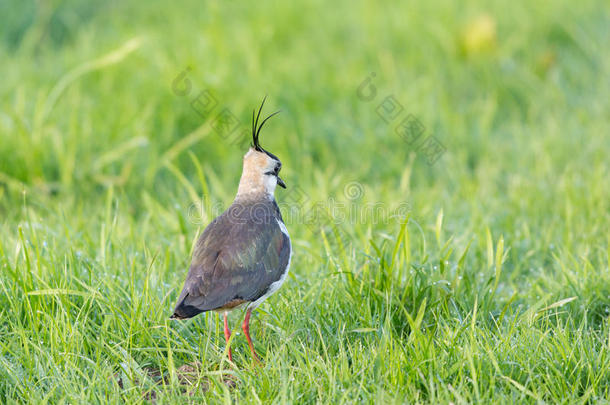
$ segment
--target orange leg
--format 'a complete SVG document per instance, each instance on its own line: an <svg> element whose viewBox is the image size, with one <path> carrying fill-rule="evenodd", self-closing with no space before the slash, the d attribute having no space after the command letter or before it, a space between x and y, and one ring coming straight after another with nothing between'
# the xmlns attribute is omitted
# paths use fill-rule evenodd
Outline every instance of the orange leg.
<svg viewBox="0 0 610 405"><path fill-rule="evenodd" d="M230 335L231 337L231 332L228 326L227 312L224 312L224 332L227 346L228 345L229 345ZM228 353L229 361L233 362L232 361L232 355L230 346L229 346Z"/></svg>
<svg viewBox="0 0 610 405"><path fill-rule="evenodd" d="M253 309L248 309L243 323L242 326L243 331L245 335L251 352L253 357L256 361L260 361L259 357L257 355L253 346L251 338L249 332L249 323L252 310Z"/></svg>

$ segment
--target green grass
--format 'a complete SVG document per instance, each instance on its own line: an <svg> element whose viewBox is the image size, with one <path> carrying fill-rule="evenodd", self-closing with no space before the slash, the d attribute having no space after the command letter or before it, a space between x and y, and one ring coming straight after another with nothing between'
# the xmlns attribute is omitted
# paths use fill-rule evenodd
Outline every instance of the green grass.
<svg viewBox="0 0 610 405"><path fill-rule="evenodd" d="M57 403L217 402L272 403L608 403L610 399L610 72L610 9L604 1L490 2L432 0L402 4L365 2L161 2L111 2L96 6L84 1L0 3L0 384L0 402ZM255 346L264 359L263 368L253 366L243 334L233 339L235 365L227 363L221 325L215 313L176 323L168 320L183 282L194 242L209 220L232 201L240 175L242 148L212 130L213 117L225 106L248 128L251 111L268 94L266 110L282 109L261 134L262 144L282 159L288 189L276 192L295 246L290 275L282 289L255 312L251 328ZM407 144L376 112L377 106L390 94L404 107L403 116L412 113L447 150L435 164L427 165L425 153ZM219 102L213 114L202 118L191 105L203 90L210 90ZM375 100L359 99L357 88L374 71ZM189 66L190 92L178 95L172 82ZM199 362L202 369L189 386L179 368ZM230 322L237 327L244 313L234 313ZM362 214L377 206L378 216Z"/></svg>

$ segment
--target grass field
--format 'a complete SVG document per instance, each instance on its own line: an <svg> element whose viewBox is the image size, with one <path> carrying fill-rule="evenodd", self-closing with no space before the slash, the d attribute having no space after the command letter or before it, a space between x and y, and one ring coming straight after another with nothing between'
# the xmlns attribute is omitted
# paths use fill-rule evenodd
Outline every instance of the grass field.
<svg viewBox="0 0 610 405"><path fill-rule="evenodd" d="M311 2L73 2L0 2L0 396L1 403L136 403L141 402L352 403L609 403L610 391L610 8L606 1L500 2L438 0L380 4L371 1ZM210 220L232 202L241 171L242 131L249 129L251 112L268 93L265 111L282 110L264 129L262 144L282 159L287 190L276 191L295 248L290 274L282 289L255 312L251 328L255 347L265 360L261 368L253 365L239 325L245 313L232 313L234 365L227 361L221 323L215 313L180 322L168 320L183 283L194 242Z"/></svg>

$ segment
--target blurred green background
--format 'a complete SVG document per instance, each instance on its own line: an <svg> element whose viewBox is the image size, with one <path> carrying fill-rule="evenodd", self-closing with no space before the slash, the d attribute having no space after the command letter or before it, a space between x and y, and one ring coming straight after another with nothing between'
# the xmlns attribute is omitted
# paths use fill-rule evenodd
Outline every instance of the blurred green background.
<svg viewBox="0 0 610 405"><path fill-rule="evenodd" d="M600 401L609 396L610 210L609 163L610 147L610 8L606 1L500 2L434 0L398 3L362 1L321 2L17 1L0 0L0 330L0 398L9 401L95 402L175 400L189 392L204 399L273 402L425 402ZM165 321L183 283L192 245L206 224L232 201L241 172L242 148L234 139L250 126L251 112L268 95L265 112L283 111L267 124L261 136L263 146L281 158L288 190L275 193L282 207L299 211L286 219L295 249L289 281L258 313L252 328L255 343L267 361L259 372L247 365L247 348L233 369L222 361L223 345L216 318L208 315L180 325ZM310 223L304 218L312 205L331 201L356 210L375 203L387 214L407 205L400 218L377 220L337 220L336 212ZM395 130L406 116L414 116L445 151L432 159L417 143L408 143ZM214 129L215 117L226 107L238 122L236 132L227 138ZM186 388L178 367L197 361L204 363L193 392ZM401 115L387 123L379 114L383 100L391 96L402 106ZM203 91L218 102L211 113L197 112ZM374 99L364 99L357 90L369 78ZM223 372L234 376L236 387L223 383ZM233 343L243 350L242 336Z"/></svg>

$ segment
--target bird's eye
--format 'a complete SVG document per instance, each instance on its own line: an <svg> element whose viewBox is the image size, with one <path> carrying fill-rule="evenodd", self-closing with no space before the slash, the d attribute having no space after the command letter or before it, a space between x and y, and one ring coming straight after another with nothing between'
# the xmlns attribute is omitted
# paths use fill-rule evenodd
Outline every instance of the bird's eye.
<svg viewBox="0 0 610 405"><path fill-rule="evenodd" d="M274 170L265 172L266 175L273 175L277 176L281 168L281 164L277 164L273 169Z"/></svg>

